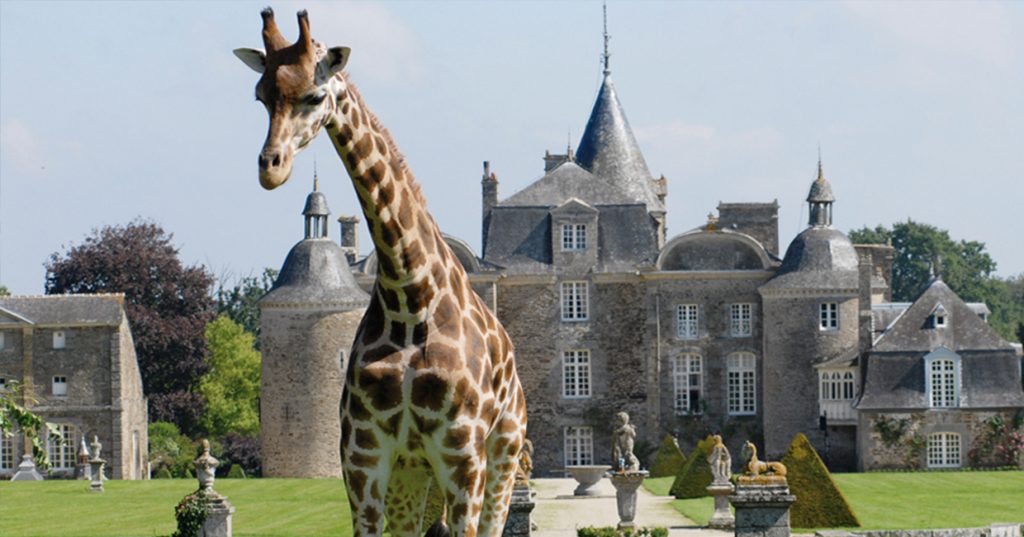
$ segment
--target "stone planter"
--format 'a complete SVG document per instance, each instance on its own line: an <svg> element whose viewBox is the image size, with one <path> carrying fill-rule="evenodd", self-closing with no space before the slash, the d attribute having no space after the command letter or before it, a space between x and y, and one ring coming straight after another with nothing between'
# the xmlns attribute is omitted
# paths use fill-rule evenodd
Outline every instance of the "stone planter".
<svg viewBox="0 0 1024 537"><path fill-rule="evenodd" d="M617 507L620 520L617 529L636 528L635 520L637 499L637 490L649 473L645 471L635 471L617 472L610 474L610 479L616 490Z"/></svg>
<svg viewBox="0 0 1024 537"><path fill-rule="evenodd" d="M590 465L588 466L578 466L566 467L566 471L570 473L577 482L579 484L574 491L574 496L594 496L599 493L590 487L597 483L612 467L608 465Z"/></svg>

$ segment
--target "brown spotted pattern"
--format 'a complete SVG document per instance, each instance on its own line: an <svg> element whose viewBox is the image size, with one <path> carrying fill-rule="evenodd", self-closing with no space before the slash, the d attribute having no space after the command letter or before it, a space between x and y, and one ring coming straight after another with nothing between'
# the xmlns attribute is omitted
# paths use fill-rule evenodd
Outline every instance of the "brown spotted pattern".
<svg viewBox="0 0 1024 537"><path fill-rule="evenodd" d="M500 536L507 515L515 471L526 428L526 405L514 365L512 342L494 315L471 289L465 271L443 239L416 182L390 136L341 72L316 86L316 58L309 54L270 59L258 91L277 100L270 107L272 129L266 144L301 148L323 125L352 180L375 245L379 267L371 303L359 329L349 363L341 406L342 461L356 536L381 536L386 521L393 536L419 537L424 527L423 513L430 487L440 487L447 509L447 523L454 536ZM272 139L274 133L289 133L304 140ZM311 110L308 95L327 95ZM298 82L293 73L309 73ZM275 87L282 80L289 82L287 88Z"/></svg>

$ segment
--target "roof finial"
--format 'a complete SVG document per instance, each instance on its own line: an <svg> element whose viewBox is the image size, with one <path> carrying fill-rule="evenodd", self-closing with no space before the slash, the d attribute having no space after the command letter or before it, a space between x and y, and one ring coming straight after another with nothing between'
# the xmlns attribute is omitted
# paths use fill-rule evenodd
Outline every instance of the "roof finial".
<svg viewBox="0 0 1024 537"><path fill-rule="evenodd" d="M316 159L314 156L314 185L313 189L314 191L318 191L318 183L317 168Z"/></svg>
<svg viewBox="0 0 1024 537"><path fill-rule="evenodd" d="M817 181L821 182L825 181L823 170L821 154L821 146L819 141L818 148L818 172Z"/></svg>
<svg viewBox="0 0 1024 537"><path fill-rule="evenodd" d="M603 35L604 41L603 64L604 68L603 73L608 76L611 72L610 70L609 57L610 59L609 46L610 36L607 29L607 7L606 2L603 2L603 10L604 30Z"/></svg>

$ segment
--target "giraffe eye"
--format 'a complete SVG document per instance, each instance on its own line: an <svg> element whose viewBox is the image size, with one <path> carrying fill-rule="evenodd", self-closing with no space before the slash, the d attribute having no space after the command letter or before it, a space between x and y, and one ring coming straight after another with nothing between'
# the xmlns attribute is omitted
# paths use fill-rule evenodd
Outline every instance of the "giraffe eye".
<svg viewBox="0 0 1024 537"><path fill-rule="evenodd" d="M327 92L320 92L308 96L303 99L303 104L314 106L318 105L323 102L327 95Z"/></svg>

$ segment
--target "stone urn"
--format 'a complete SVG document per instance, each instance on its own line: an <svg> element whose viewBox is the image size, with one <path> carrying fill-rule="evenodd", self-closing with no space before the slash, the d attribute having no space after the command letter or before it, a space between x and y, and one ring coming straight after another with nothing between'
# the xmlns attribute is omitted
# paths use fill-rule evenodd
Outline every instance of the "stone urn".
<svg viewBox="0 0 1024 537"><path fill-rule="evenodd" d="M616 499L619 518L618 529L636 528L635 520L637 501L637 490L649 474L649 471L635 470L628 470L610 473L610 479L616 490Z"/></svg>
<svg viewBox="0 0 1024 537"><path fill-rule="evenodd" d="M604 475L611 469L611 465L582 465L566 467L565 470L571 474L578 484L574 492L574 496L594 496L598 494L597 490L590 488L594 485L599 482Z"/></svg>

